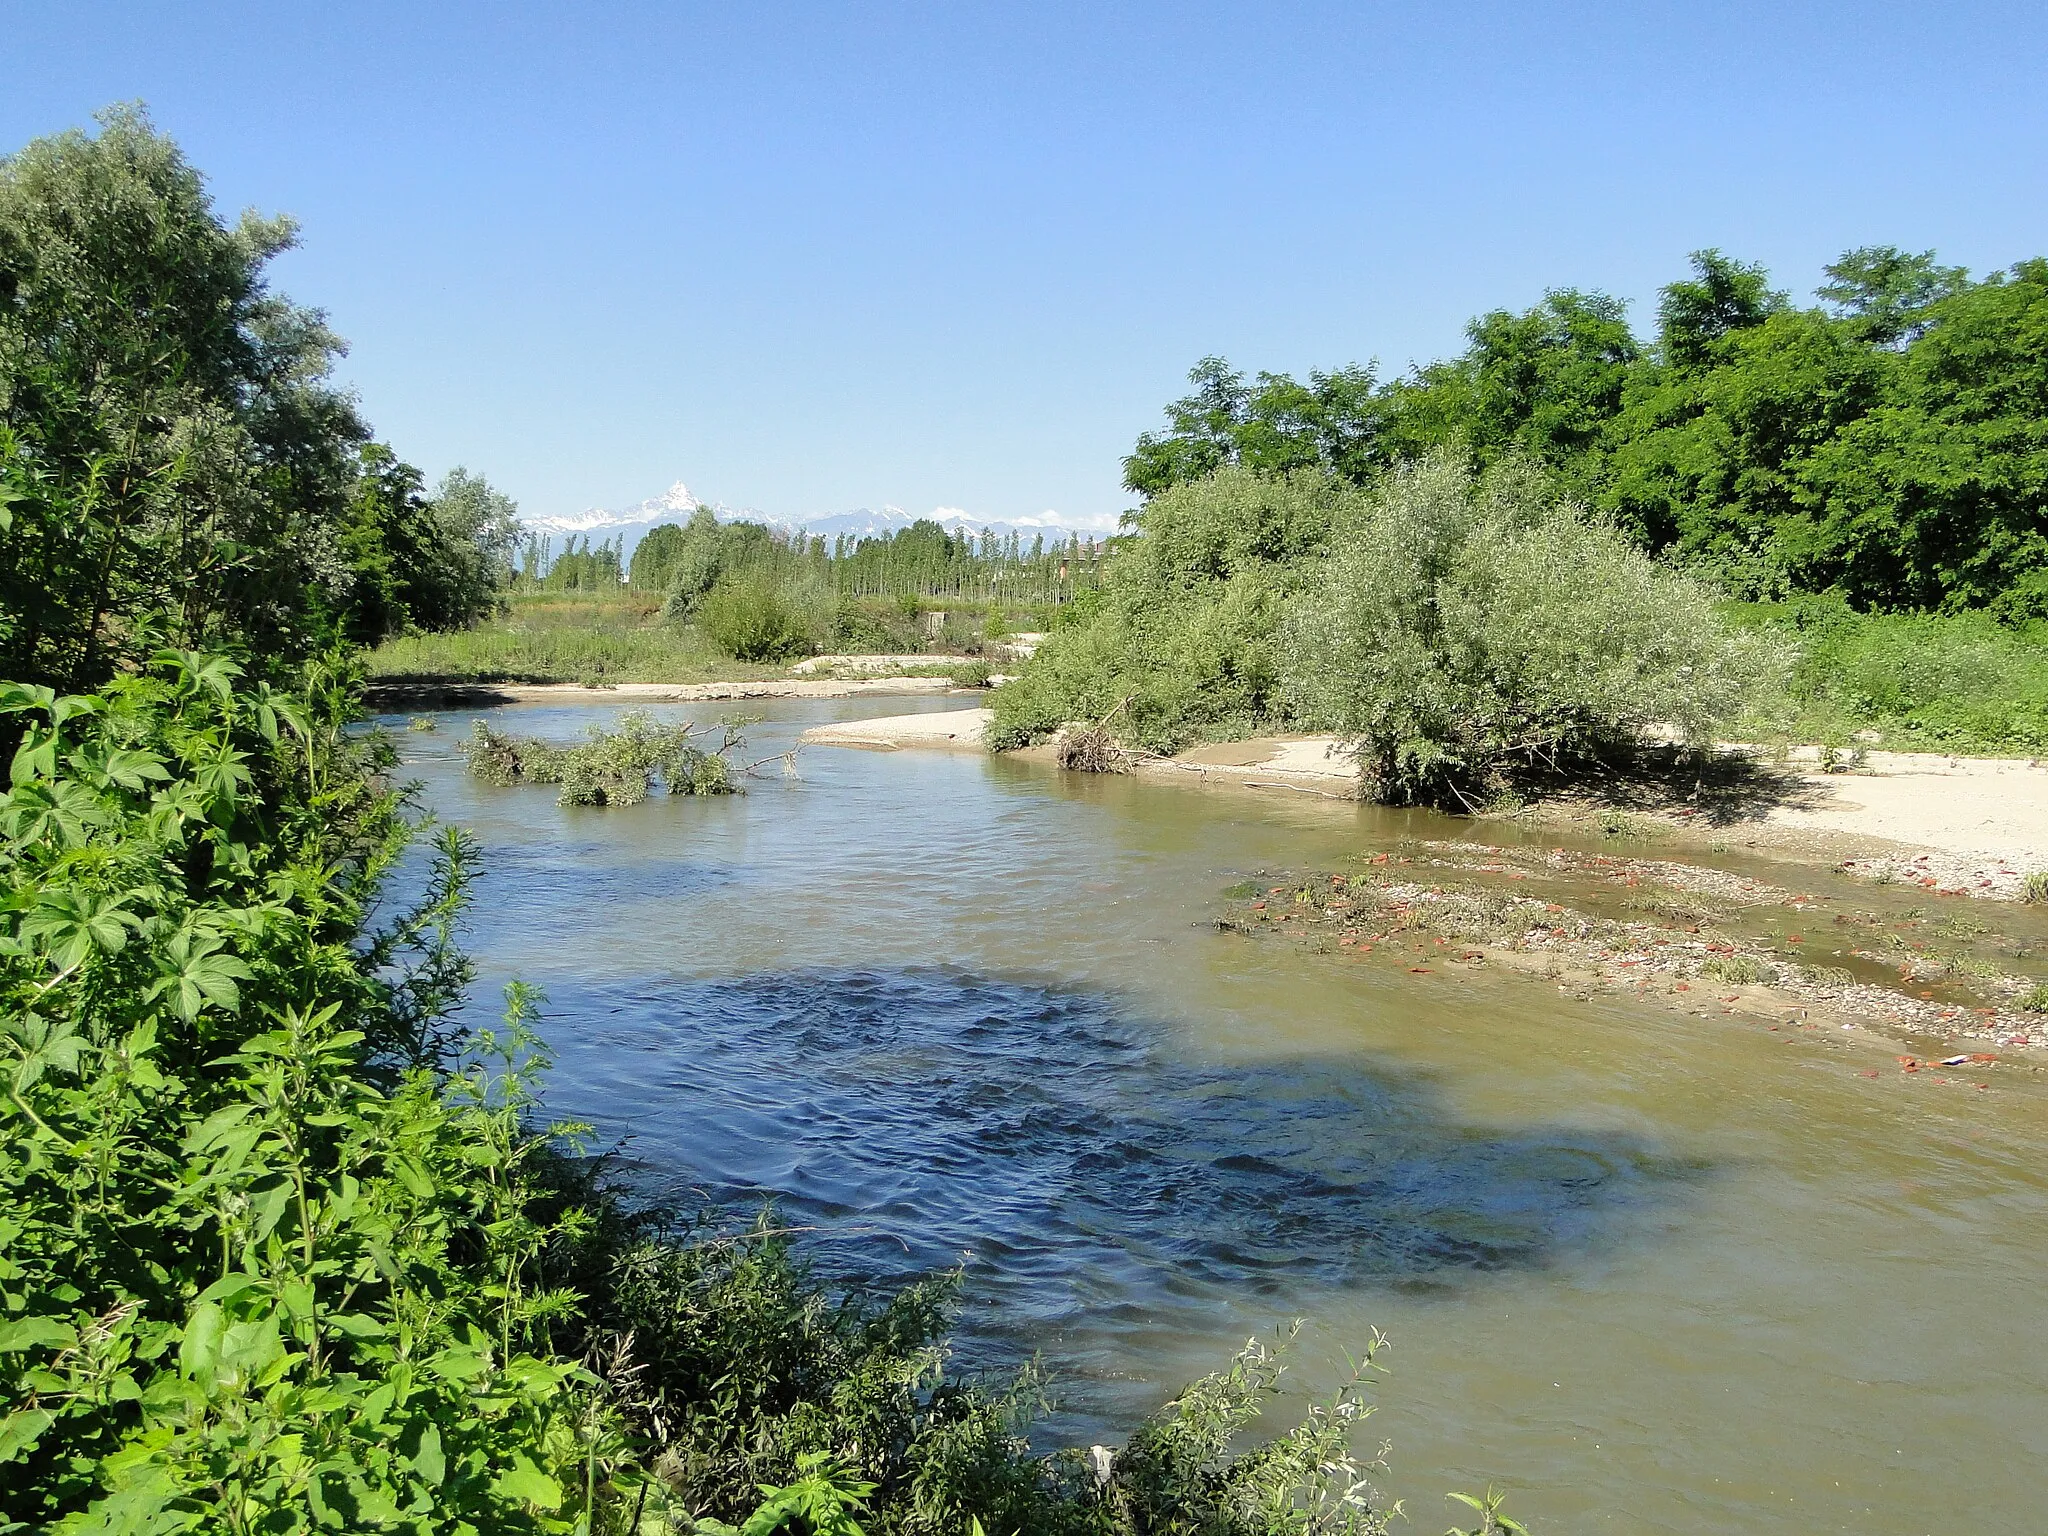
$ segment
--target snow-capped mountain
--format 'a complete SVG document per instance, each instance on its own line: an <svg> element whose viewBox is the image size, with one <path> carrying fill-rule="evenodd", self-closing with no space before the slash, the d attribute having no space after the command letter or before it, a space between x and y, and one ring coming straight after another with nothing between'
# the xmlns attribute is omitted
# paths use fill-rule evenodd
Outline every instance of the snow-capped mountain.
<svg viewBox="0 0 2048 1536"><path fill-rule="evenodd" d="M607 539L620 530L635 529L642 531L664 522L688 521L699 501L680 479L661 495L619 510L595 509L563 516L524 518L522 523L529 532L544 536L583 535Z"/></svg>
<svg viewBox="0 0 2048 1536"><path fill-rule="evenodd" d="M889 505L798 519L702 500L680 479L661 495L619 510L593 509L569 515L523 519L527 532L552 539L574 536L604 541L623 536L627 558L642 535L659 524L687 521L699 504L709 505L721 521L752 521L832 539L842 535L856 537L886 533L910 526L919 516ZM1078 534L1100 538L1116 531L1115 515L1068 518L1054 512L1005 520L983 518L959 508L940 507L925 515L948 529L1005 536L1014 531L1027 541L1042 534L1050 541Z"/></svg>

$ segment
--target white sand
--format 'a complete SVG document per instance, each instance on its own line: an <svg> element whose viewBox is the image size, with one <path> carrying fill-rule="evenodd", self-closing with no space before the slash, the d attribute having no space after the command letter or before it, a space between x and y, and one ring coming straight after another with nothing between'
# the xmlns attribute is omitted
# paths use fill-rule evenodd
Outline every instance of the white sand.
<svg viewBox="0 0 2048 1536"><path fill-rule="evenodd" d="M1867 763L1852 773L1800 775L1799 793L1765 813L1765 825L1870 837L1937 851L1984 866L1979 877L2003 885L1997 878L2048 869L2048 767L2029 760L1950 758L1933 754L1870 753Z"/></svg>
<svg viewBox="0 0 2048 1536"><path fill-rule="evenodd" d="M984 749L985 733L993 713L986 707L885 717L817 726L804 731L799 739L806 744L855 747L878 750L918 747L980 751Z"/></svg>

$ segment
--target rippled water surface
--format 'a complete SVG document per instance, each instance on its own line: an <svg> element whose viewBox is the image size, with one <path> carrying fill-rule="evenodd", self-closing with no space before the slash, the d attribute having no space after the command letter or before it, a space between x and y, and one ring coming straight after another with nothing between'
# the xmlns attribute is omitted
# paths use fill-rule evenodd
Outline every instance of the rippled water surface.
<svg viewBox="0 0 2048 1536"><path fill-rule="evenodd" d="M1449 1523L1443 1490L1499 1483L1536 1531L1913 1533L2042 1528L2039 1469L2048 1453L2048 1148L2042 1095L2016 1073L1984 1093L1858 1076L1864 1058L1738 1022L1563 999L1531 979L1413 975L1218 932L1220 891L1254 871L1328 864L1399 837L1459 835L1456 824L1291 796L1096 779L966 754L806 749L798 780L764 779L744 798L573 811L542 789L488 790L464 779L454 750L469 714L401 743L432 807L478 834L486 859L469 940L484 971L480 1008L515 974L546 987L552 1112L597 1123L653 1195L749 1204L771 1194L830 1273L880 1279L963 1262L968 1281L958 1347L976 1363L1041 1356L1062 1382L1054 1442L1111 1437L1189 1377L1218 1365L1247 1335L1308 1318L1299 1357L1307 1387L1334 1380L1341 1351L1378 1325L1396 1340L1379 1426L1419 1532ZM816 722L962 701L780 701L751 733L761 756ZM568 740L616 708L501 709L500 728Z"/></svg>

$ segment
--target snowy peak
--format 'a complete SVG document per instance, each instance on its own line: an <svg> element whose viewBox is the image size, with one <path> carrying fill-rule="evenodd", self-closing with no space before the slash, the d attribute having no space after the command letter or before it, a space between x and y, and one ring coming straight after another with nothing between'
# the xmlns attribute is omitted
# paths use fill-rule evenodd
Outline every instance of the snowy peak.
<svg viewBox="0 0 2048 1536"><path fill-rule="evenodd" d="M1014 531L1027 540L1039 534L1058 540L1076 534L1100 538L1117 531L1115 515L1066 518L1053 511L1003 520L984 518L956 507L938 507L921 516L892 505L798 519L702 501L679 479L663 494L622 509L592 509L569 515L526 518L523 525L529 533L545 537L586 536L603 540L622 535L628 556L642 534L662 523L687 521L699 505L709 505L721 521L755 521L788 530L832 539L841 536L856 538L891 533L928 518L951 531L1006 536Z"/></svg>
<svg viewBox="0 0 2048 1536"><path fill-rule="evenodd" d="M541 534L585 534L632 528L644 529L664 521L687 521L699 503L684 481L678 480L663 494L619 510L591 509L578 513L555 517L527 518L523 523L529 532Z"/></svg>

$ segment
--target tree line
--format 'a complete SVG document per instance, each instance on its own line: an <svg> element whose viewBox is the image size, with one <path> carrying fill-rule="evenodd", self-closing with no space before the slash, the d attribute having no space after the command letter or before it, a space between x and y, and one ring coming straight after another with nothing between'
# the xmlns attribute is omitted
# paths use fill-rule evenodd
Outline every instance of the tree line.
<svg viewBox="0 0 2048 1536"><path fill-rule="evenodd" d="M1124 465L1126 487L1148 499L1231 464L1274 474L1315 466L1362 486L1396 465L1455 450L1482 467L1516 454L1546 465L1565 492L1625 530L1642 548L1702 573L1732 595L1762 600L1829 591L1868 611L1988 610L2013 623L2048 617L2048 260L2033 257L1978 279L1925 253L1878 245L1849 251L1827 267L1814 304L1799 306L1761 268L1708 249L1691 257L1691 274L1661 289L1653 336L1637 335L1621 302L1596 290L1555 289L1527 311L1493 310L1471 321L1461 354L1383 381L1372 366L1247 378L1215 356L1192 370L1193 392L1169 406L1167 430L1142 434Z"/></svg>

